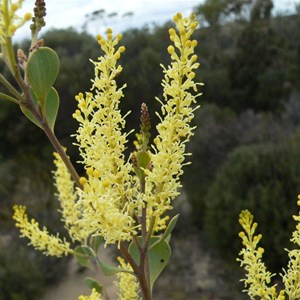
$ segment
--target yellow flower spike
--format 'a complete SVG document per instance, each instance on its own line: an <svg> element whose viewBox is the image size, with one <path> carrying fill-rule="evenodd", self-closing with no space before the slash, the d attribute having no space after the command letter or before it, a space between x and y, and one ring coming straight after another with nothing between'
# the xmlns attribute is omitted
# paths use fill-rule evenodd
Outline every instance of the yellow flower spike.
<svg viewBox="0 0 300 300"><path fill-rule="evenodd" d="M131 274L123 272L120 272L116 275L118 279L117 285L118 289L118 299L125 300L141 300L140 296L139 295L139 285L137 280L135 276ZM119 257L118 258L119 264L122 269L127 269L128 271L132 271L132 269L129 264L126 264L123 258Z"/></svg>
<svg viewBox="0 0 300 300"><path fill-rule="evenodd" d="M82 214L77 224L91 234L98 234L104 237L106 244L115 244L119 245L121 241L131 240L133 234L136 234L136 226L132 214L128 214L128 209L137 206L134 193L137 188L132 185L132 165L124 157L128 134L122 132L126 122L119 109L120 100L123 96L123 87L119 88L115 79L123 69L116 63L125 50L124 46L116 47L122 36L118 35L114 37L111 29L107 29L106 38L98 36L98 42L105 53L97 61L93 61L95 74L91 91L82 96L82 101L86 101L86 108L78 103L78 108L81 112L81 118L77 118L79 125L76 135L77 143L79 144L80 154L87 173L88 181L83 190L78 193L79 198L77 205ZM100 174L95 170L99 170Z"/></svg>
<svg viewBox="0 0 300 300"><path fill-rule="evenodd" d="M36 249L42 251L46 255L54 256L59 257L66 255L72 254L72 250L70 248L70 243L66 242L67 241L60 239L58 236L50 235L47 230L44 226L43 230L39 229L39 224L32 218L29 222L25 206L16 205L13 207L14 211L13 219L16 221L16 227L20 228L21 237L25 237L30 240L30 244Z"/></svg>
<svg viewBox="0 0 300 300"><path fill-rule="evenodd" d="M157 126L158 135L154 138L152 146L154 153L151 159L152 168L147 172L146 183L146 200L149 211L149 217L153 216L157 217L157 224L166 211L172 208L171 202L175 197L179 195L180 177L183 173L182 169L186 155L185 144L193 134L193 128L189 125L194 116L192 106L196 101L196 97L191 92L197 91L199 83L194 82L195 71L200 65L194 63L192 43L190 36L187 32L191 32L191 19L182 20L182 14L177 14L174 18L177 30L173 29L169 29L170 39L172 43L167 49L172 61L169 66L163 68L164 75L163 84L163 100L157 99L162 105L159 117L161 121Z"/></svg>
<svg viewBox="0 0 300 300"><path fill-rule="evenodd" d="M270 287L268 286L270 283L273 275L267 270L265 265L262 261L262 256L265 250L261 247L256 247L261 238L261 234L254 236L255 231L257 224L253 222L253 216L248 210L244 210L240 213L239 220L241 225L245 231L238 234L242 239L243 248L240 252L241 259L236 259L240 262L240 266L244 268L246 272L246 278L241 281L244 281L245 289L244 291L248 293L249 297L252 299L259 297L262 299L268 299L272 300L277 298L276 294L276 290L274 285Z"/></svg>
<svg viewBox="0 0 300 300"><path fill-rule="evenodd" d="M68 231L71 238L74 242L77 241L82 242L87 236L86 231L78 225L78 221L80 218L80 209L78 209L76 205L78 197L77 192L75 188L75 184L72 179L70 174L64 163L58 154L59 153L54 153L56 169L53 173L54 177L55 186L57 190L57 197L60 202L62 218ZM86 178L81 177L79 181L84 186L86 182Z"/></svg>

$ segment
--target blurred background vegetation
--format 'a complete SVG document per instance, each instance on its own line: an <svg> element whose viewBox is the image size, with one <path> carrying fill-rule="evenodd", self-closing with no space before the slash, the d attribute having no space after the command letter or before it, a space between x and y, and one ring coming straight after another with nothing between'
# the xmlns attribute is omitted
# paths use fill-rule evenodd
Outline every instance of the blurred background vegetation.
<svg viewBox="0 0 300 300"><path fill-rule="evenodd" d="M192 165L186 168L183 183L191 209L193 225L197 227L206 244L233 262L240 248L238 214L242 209L249 208L259 224L259 231L263 233L263 246L267 248L265 257L272 271L279 271L286 265L287 255L283 249L291 247L289 240L295 223L290 215L297 213L296 201L300 186L300 3L291 15L272 15L273 4L271 0L207 0L193 11L207 25L197 29L195 36L199 43L198 53L201 65L197 75L199 80L205 83L203 94L199 101L202 107L196 114L194 122L197 128L189 146L192 153ZM26 246L26 241L17 238L18 234L11 219L13 203L27 204L31 214L52 231L64 232L60 217L51 178L52 160L52 149L42 132L27 120L15 105L1 102L0 115L0 300L30 300L39 298L45 286L61 278L64 274L64 261L44 257ZM131 29L124 33L123 43L127 48L121 62L125 69L119 77L119 84L127 83L122 108L124 112L131 111L127 119L127 129L138 128L140 103L146 102L151 112L153 125L158 121L154 113L160 107L154 97L161 97L162 92L160 83L162 78L160 63L168 64L168 54L166 49L169 44L168 30L172 24L167 23L153 28ZM43 37L46 45L56 50L61 60L61 70L55 85L62 99L56 128L57 136L66 147L73 161L78 161L78 153L70 135L76 131L76 124L71 116L76 107L74 97L77 93L89 90L94 66L88 62L88 58L96 59L101 53L95 39L87 33L69 29L48 31ZM27 49L29 41L24 41L17 47ZM185 224L181 221L179 231L184 230ZM8 74L1 64L1 72ZM133 147L130 141L129 150Z"/></svg>

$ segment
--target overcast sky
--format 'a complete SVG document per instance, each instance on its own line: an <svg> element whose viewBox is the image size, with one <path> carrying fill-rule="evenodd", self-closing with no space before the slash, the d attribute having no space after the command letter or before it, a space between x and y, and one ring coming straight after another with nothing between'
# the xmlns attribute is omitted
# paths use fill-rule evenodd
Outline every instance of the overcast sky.
<svg viewBox="0 0 300 300"><path fill-rule="evenodd" d="M194 7L199 4L204 2L204 0L46 0L47 12L46 21L47 25L46 29L55 28L66 28L72 26L80 30L86 19L86 15L101 9L105 10L106 16L101 20L89 24L88 29L92 34L103 33L105 28L110 27L116 32L120 32L131 27L140 27L147 23L150 25L154 23L161 24L170 19L176 13L180 11L185 15L189 15ZM295 4L300 2L296 0L273 0L275 6L275 10L282 12L294 11ZM24 12L31 12L35 1L33 0L25 0L20 15ZM16 39L30 37L28 27L26 25L17 32ZM108 18L106 15L115 12L119 14L114 17ZM129 12L133 12L133 16L122 16Z"/></svg>

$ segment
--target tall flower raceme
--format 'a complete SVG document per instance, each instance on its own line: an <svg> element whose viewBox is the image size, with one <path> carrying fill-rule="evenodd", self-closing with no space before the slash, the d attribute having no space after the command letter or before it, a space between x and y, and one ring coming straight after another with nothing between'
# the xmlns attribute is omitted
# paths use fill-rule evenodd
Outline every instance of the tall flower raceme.
<svg viewBox="0 0 300 300"><path fill-rule="evenodd" d="M180 178L185 157L189 153L185 153L185 145L193 133L194 128L190 127L190 123L193 118L193 111L199 107L192 108L192 104L196 102L196 97L201 94L194 96L191 91L197 92L199 83L194 82L195 75L195 71L199 66L194 50L197 44L197 40L191 40L191 36L197 26L197 22L193 18L187 19L178 14L174 18L179 32L179 36L173 28L169 30L170 38L174 45L167 47L172 60L171 65L166 68L163 65L163 71L165 75L162 84L164 89L161 113L159 117L161 121L157 126L158 136L154 139L153 152L151 156L151 162L154 167L150 170L146 170L145 199L149 212L148 216L154 218L155 222L159 224L161 218L167 210L172 209L171 201L179 194L178 190L181 185Z"/></svg>
<svg viewBox="0 0 300 300"><path fill-rule="evenodd" d="M284 288L278 292L275 285L271 285L271 278L276 275L268 272L262 260L262 255L265 250L257 245L262 237L261 235L255 235L257 223L253 222L253 216L249 211L245 210L240 213L240 217L239 221L244 230L238 235L242 238L243 248L239 254L243 257L238 260L246 272L246 278L243 280L246 288L245 290L251 299L266 299L271 300L275 299L282 300L286 299L293 300L300 299L300 219L300 215L294 216L294 220L298 222L296 226L296 230L293 232L291 241L297 245L298 249L288 250L289 261L288 264L287 269L283 269L283 273L281 275ZM298 206L300 206L300 195L298 195Z"/></svg>
<svg viewBox="0 0 300 300"><path fill-rule="evenodd" d="M31 245L45 254L55 256L74 255L78 262L86 266L98 265L105 275L117 274L119 291L118 299L152 299L152 290L154 283L168 262L171 252L169 244L170 234L176 224L177 216L170 220L166 212L172 208L172 200L179 194L180 178L187 154L185 150L185 145L193 134L193 129L190 125L196 105L196 97L200 95L197 87L202 84L194 82L195 71L199 66L194 50L198 42L191 38L197 26L194 15L185 19L178 13L174 18L177 28L169 31L172 44L168 48L172 64L163 68L163 99L157 99L161 104L161 112L157 114L160 120L157 129L158 134L151 145L150 134L151 125L147 105L142 103L140 133L136 134L136 150L128 157L124 157L130 132L124 132L126 114L122 115L119 107L126 85L118 87L116 78L122 70L118 62L126 47L119 45L122 35L114 36L111 29L107 30L106 38L99 35L97 39L104 54L94 62L95 77L92 81L91 91L77 94L78 109L72 114L79 124L78 131L74 134L85 172L80 178L54 133L54 127L59 101L57 93L53 86L58 71L59 61L54 51L37 41L37 34L45 24L44 18L46 10L44 0L36 0L32 29L32 42L28 59L23 50L18 50L19 66L10 69L17 78L22 93L18 93L8 82L1 79L12 93L13 97L2 94L0 96L19 104L23 113L43 130L57 151L54 153L56 169L53 173L59 201L61 205L60 213L70 236L70 241L50 234L47 228L40 229L37 221L28 218L25 207L21 205L14 205L14 219L22 237L27 237ZM99 259L97 252L101 245L106 246L115 245L121 256L118 260L117 266L112 266ZM91 289L91 296L80 296L79 299L103 299L102 288L96 280L89 278L87 283ZM6 14L11 2L1 1L1 14ZM16 18L13 13L9 19L12 25ZM7 66L12 66L14 62L9 56ZM2 38L7 34L1 31Z"/></svg>

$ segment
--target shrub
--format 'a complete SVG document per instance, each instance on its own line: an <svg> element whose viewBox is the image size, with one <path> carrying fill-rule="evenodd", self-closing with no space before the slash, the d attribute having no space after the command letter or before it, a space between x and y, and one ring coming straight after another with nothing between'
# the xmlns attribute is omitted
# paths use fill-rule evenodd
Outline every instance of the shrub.
<svg viewBox="0 0 300 300"><path fill-rule="evenodd" d="M224 252L228 249L231 254L237 253L241 243L236 237L240 229L237 220L241 210L248 209L254 213L259 224L265 224L260 226L260 231L263 235L264 245L272 255L266 258L267 263L276 270L280 266L284 265L287 259L287 254L282 253L282 249L289 246L290 233L293 229L294 223L289 217L297 211L294 199L297 195L300 178L300 158L299 154L300 144L300 136L299 132L288 139L275 143L264 143L256 145L238 147L229 155L228 160L222 167L216 178L215 182L211 185L205 198L206 210L204 225L211 242Z"/></svg>
<svg viewBox="0 0 300 300"><path fill-rule="evenodd" d="M193 217L198 227L203 227L203 215L205 215L205 205L204 200L209 189L213 183L220 168L227 160L230 152L237 147L241 145L247 145L255 143L262 143L266 140L271 141L275 141L282 138L287 133L282 128L276 118L270 114L263 113L257 114L250 110L238 116L229 109L218 107L214 105L206 105L197 112L195 123L198 127L189 147L189 151L193 153L191 166L185 169L184 184L188 198L193 208Z"/></svg>

